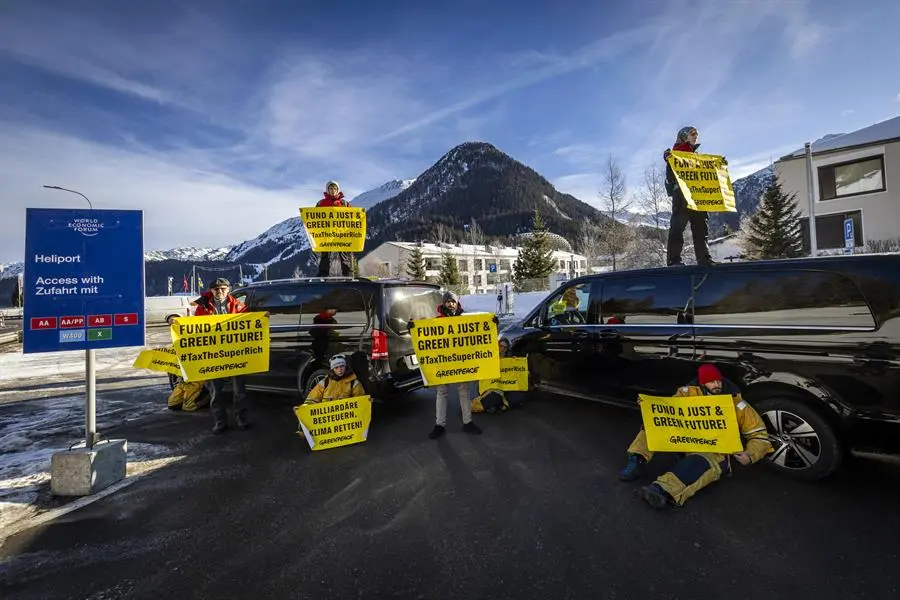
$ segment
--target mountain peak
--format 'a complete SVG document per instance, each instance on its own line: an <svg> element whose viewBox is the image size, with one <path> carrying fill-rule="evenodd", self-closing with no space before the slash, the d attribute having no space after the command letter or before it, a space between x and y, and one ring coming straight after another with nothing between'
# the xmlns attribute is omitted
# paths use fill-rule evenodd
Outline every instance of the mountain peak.
<svg viewBox="0 0 900 600"><path fill-rule="evenodd" d="M406 189L416 181L415 178L405 180L397 179L389 181L378 187L358 195L351 200L351 205L355 207L368 209L385 200L392 198Z"/></svg>

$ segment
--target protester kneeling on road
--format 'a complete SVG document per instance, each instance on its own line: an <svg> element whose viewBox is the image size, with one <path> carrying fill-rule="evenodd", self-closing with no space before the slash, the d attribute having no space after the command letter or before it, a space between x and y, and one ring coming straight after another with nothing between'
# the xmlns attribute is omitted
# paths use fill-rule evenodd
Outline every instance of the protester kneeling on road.
<svg viewBox="0 0 900 600"><path fill-rule="evenodd" d="M367 394L355 374L348 371L346 357L339 355L335 355L329 361L330 372L327 377L313 387L304 403L318 403L362 396Z"/></svg>
<svg viewBox="0 0 900 600"><path fill-rule="evenodd" d="M195 301L197 305L195 316L242 313L247 311L246 305L230 294L231 284L226 278L217 278L211 287L211 291L203 294ZM207 384L210 394L210 407L214 420L213 433L219 434L227 430L227 414L223 394L226 378L210 379ZM233 391L233 402L236 426L243 431L249 427L249 407L247 402L245 381L243 376L235 376L231 378Z"/></svg>
<svg viewBox="0 0 900 600"><path fill-rule="evenodd" d="M507 391L489 388L472 400L472 413L482 413L495 414L503 412L511 408L517 408L523 404L525 392L519 391ZM509 346L507 339L500 339L498 343L499 355L501 359L507 357Z"/></svg>
<svg viewBox="0 0 900 600"><path fill-rule="evenodd" d="M724 378L714 365L705 364L700 366L697 379L677 391L676 396L683 397L731 394L733 399L738 426L745 441L744 451L730 455L718 453L691 453L681 457L671 470L658 477L655 482L639 489L640 496L653 508L662 509L676 505L681 506L698 491L725 475L731 475L731 457L735 458L740 464L746 466L757 462L773 451L764 423L758 414L741 396L739 388L732 382ZM655 454L648 449L645 431L641 429L628 449L628 462L620 472L619 478L624 481L633 481L639 478L643 467Z"/></svg>

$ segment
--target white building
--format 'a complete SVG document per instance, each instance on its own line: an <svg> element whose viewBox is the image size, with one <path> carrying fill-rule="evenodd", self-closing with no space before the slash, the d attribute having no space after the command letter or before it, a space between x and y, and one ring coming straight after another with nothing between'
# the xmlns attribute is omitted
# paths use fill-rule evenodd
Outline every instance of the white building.
<svg viewBox="0 0 900 600"><path fill-rule="evenodd" d="M855 248L900 238L900 116L851 133L835 136L813 144L813 191L815 203L817 245L820 250L844 248L844 219L851 218L854 224ZM804 244L809 249L808 208L808 190L805 151L801 149L778 160L775 164L785 192L796 192L799 210L803 216Z"/></svg>
<svg viewBox="0 0 900 600"><path fill-rule="evenodd" d="M475 246L467 244L442 244L422 243L420 247L426 262L426 279L436 281L439 276L442 255L446 253L456 259L462 283L469 286L469 293L493 293L498 283L512 281L512 267L518 256L520 248L485 246ZM360 274L364 276L393 277L407 278L406 267L410 253L417 244L413 242L386 242L374 249L359 261ZM572 252L554 251L552 256L556 262L556 274L570 279L587 273L587 257Z"/></svg>

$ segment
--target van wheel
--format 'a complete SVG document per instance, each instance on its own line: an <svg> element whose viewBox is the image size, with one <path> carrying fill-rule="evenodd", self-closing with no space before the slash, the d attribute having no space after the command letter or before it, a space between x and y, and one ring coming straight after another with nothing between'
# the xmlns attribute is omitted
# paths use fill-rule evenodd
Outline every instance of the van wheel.
<svg viewBox="0 0 900 600"><path fill-rule="evenodd" d="M179 317L179 315L169 315L166 319L167 324L171 327L174 323L175 319Z"/></svg>
<svg viewBox="0 0 900 600"><path fill-rule="evenodd" d="M327 378L329 374L329 370L324 368L319 368L312 372L307 379L302 389L302 400L305 400L316 385Z"/></svg>
<svg viewBox="0 0 900 600"><path fill-rule="evenodd" d="M786 396L777 396L759 401L753 405L766 425L774 451L767 458L767 464L776 471L796 479L811 481L823 479L834 473L840 465L843 455L843 450L833 428L820 413L801 402Z"/></svg>

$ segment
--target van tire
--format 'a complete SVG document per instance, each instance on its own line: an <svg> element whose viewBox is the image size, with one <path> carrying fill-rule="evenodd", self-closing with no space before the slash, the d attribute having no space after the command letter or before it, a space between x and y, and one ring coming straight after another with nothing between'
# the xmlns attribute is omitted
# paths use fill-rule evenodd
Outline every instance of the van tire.
<svg viewBox="0 0 900 600"><path fill-rule="evenodd" d="M168 316L167 315L166 322L170 327L174 324L174 320L182 315L173 314Z"/></svg>
<svg viewBox="0 0 900 600"><path fill-rule="evenodd" d="M842 463L844 451L834 428L822 414L805 403L789 396L780 395L767 398L754 402L753 406L765 423L775 451L766 458L766 465L777 472L795 479L807 481L816 481L824 479L835 473Z"/></svg>
<svg viewBox="0 0 900 600"><path fill-rule="evenodd" d="M324 379L328 377L330 371L325 368L318 368L308 375L301 388L302 400L303 402L308 397L314 386Z"/></svg>

